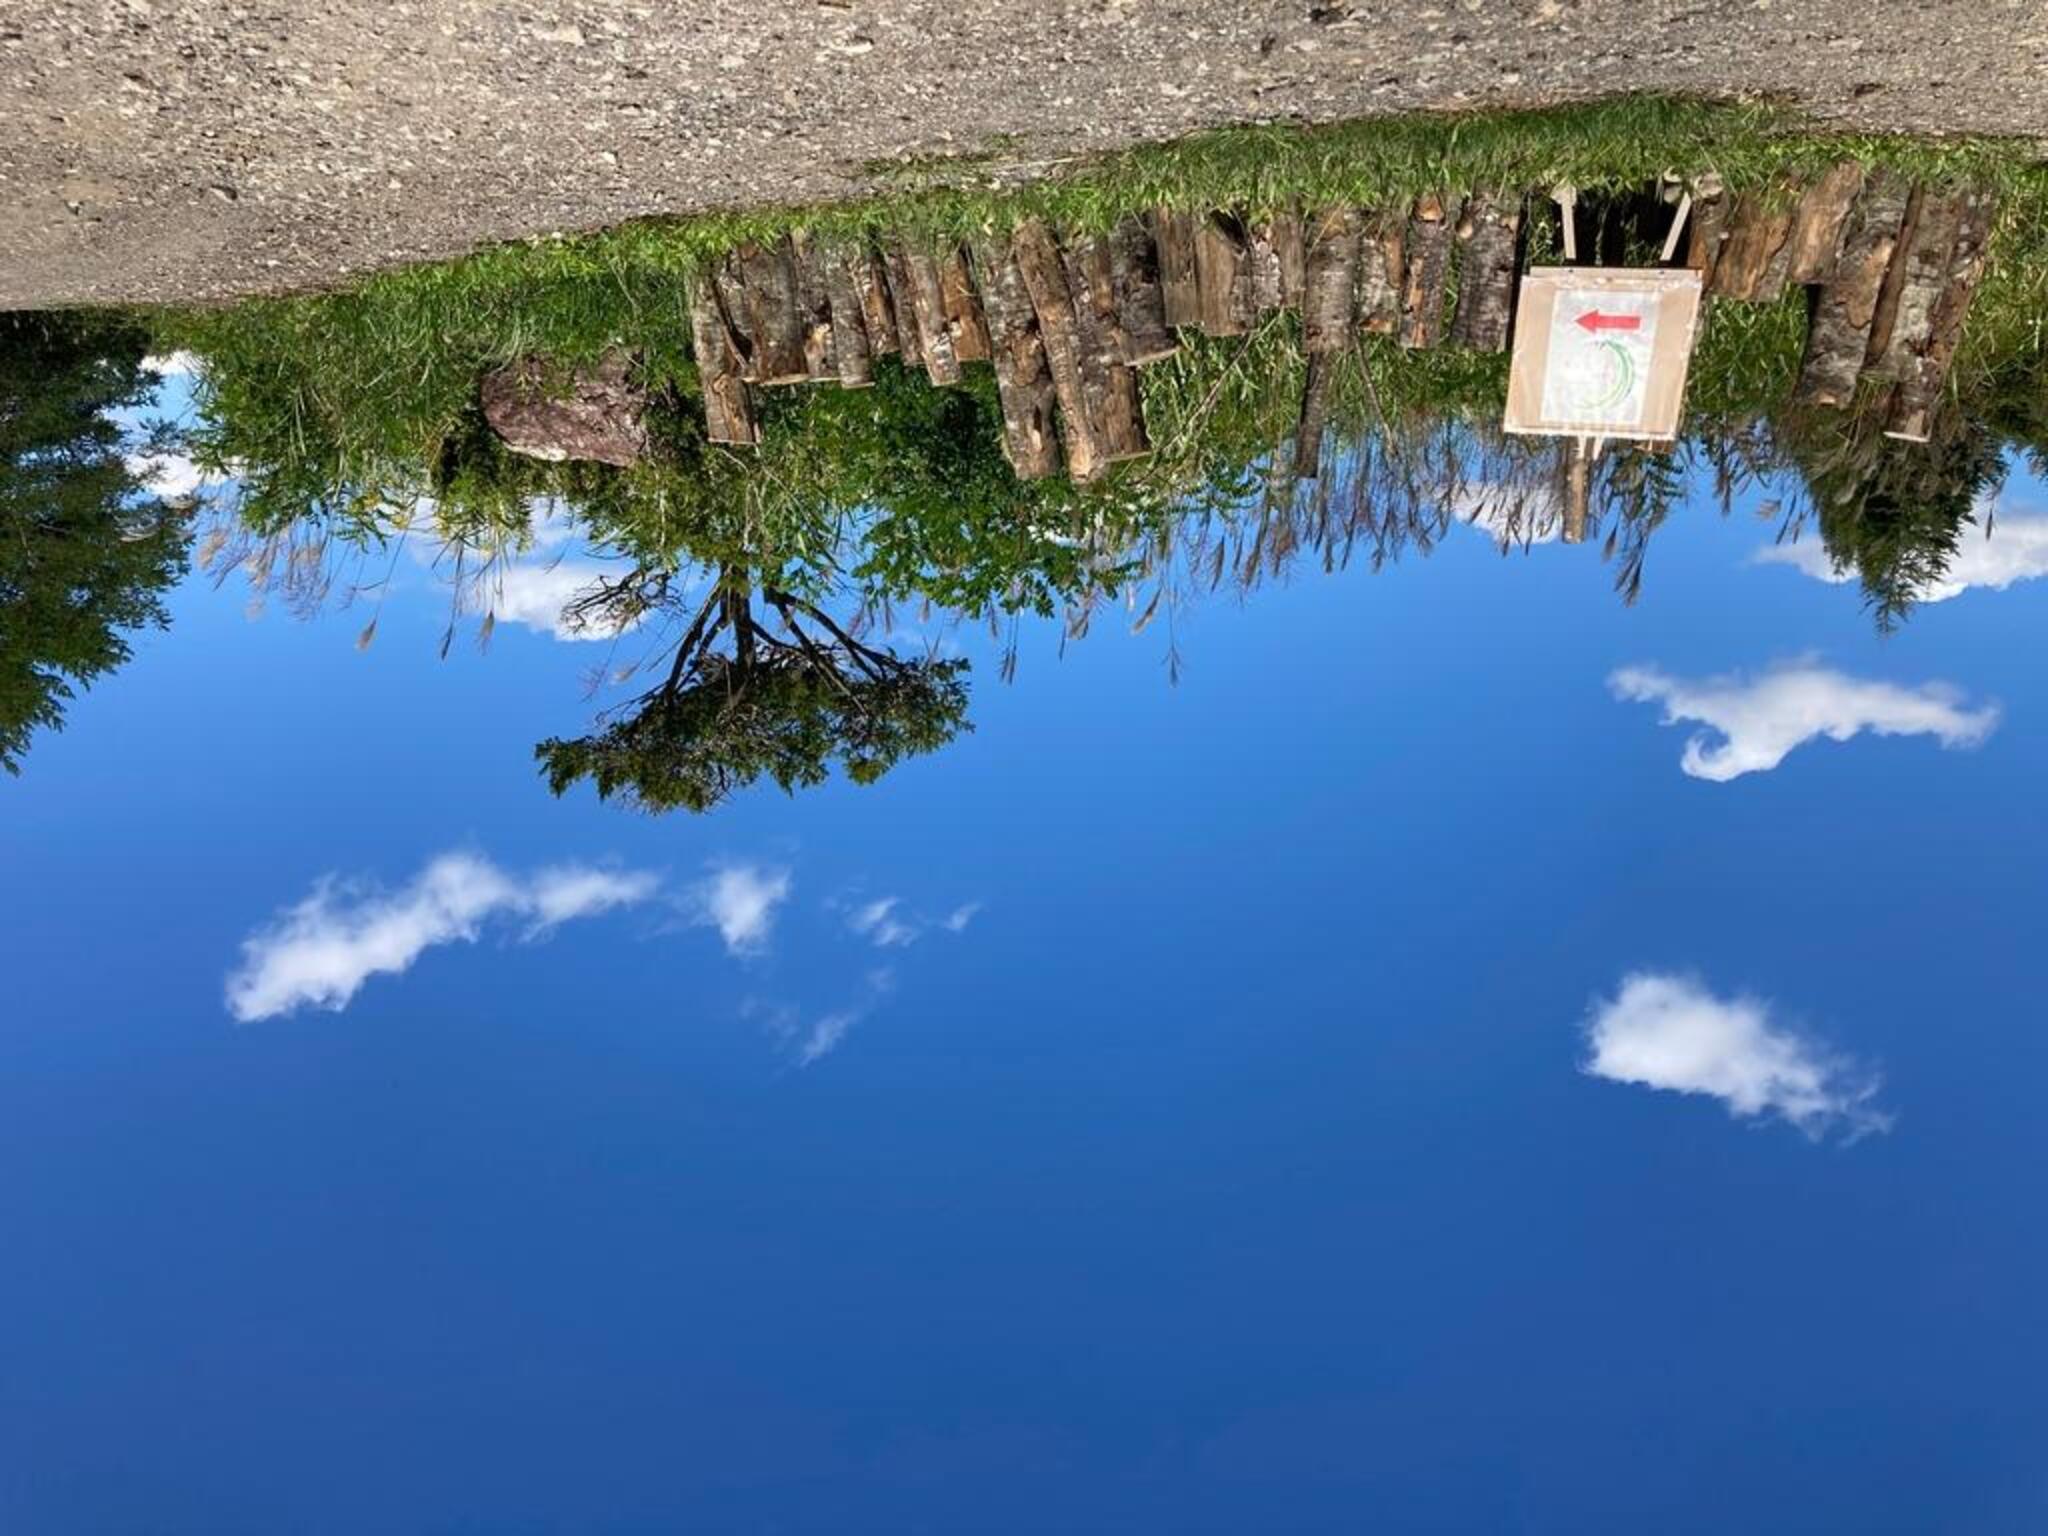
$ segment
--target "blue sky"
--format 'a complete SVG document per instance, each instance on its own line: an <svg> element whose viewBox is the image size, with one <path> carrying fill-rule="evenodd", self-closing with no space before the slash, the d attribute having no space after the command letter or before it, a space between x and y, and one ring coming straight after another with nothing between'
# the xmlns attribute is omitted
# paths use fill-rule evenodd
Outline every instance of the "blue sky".
<svg viewBox="0 0 2048 1536"><path fill-rule="evenodd" d="M2016 481L1972 580L1879 640L1850 589L1758 556L1770 525L1690 508L1655 538L1643 603L1622 609L1595 554L1552 544L1504 557L1476 530L1385 571L1296 580L1182 617L1183 682L1165 685L1162 634L1027 635L1019 681L1005 688L976 640L975 734L869 788L747 794L713 817L655 819L543 788L530 747L583 721L592 648L517 624L435 661L446 597L412 571L360 652L360 611L302 624L194 580L131 666L84 697L0 794L8 988L0 1050L0 1529L28 1532L1307 1531L2037 1531L2048 1518L2039 1085L2048 1066L2028 976L2040 933L2048 702L2037 652L2048 582L2022 580L2048 495Z"/></svg>

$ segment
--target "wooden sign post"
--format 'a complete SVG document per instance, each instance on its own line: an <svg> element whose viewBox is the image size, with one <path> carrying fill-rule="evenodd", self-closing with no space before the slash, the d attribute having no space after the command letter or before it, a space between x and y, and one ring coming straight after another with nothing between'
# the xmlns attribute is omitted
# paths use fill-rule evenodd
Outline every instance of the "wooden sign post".
<svg viewBox="0 0 2048 1536"><path fill-rule="evenodd" d="M1676 438L1701 298L1701 275L1689 269L1533 268L1521 284L1503 428L1511 433L1666 441Z"/></svg>

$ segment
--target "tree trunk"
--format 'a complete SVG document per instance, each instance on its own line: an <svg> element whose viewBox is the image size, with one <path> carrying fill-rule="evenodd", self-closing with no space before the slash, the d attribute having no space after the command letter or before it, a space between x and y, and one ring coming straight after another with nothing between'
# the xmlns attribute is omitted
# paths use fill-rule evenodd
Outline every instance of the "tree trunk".
<svg viewBox="0 0 2048 1536"><path fill-rule="evenodd" d="M1180 343L1167 322L1157 250L1142 221L1133 217L1122 220L1109 238L1115 308L1120 318L1126 344L1124 361L1135 366L1165 357L1177 351Z"/></svg>
<svg viewBox="0 0 2048 1536"><path fill-rule="evenodd" d="M689 285L693 348L704 401L708 442L752 446L761 440L748 386L741 376L741 363L713 276L706 272Z"/></svg>
<svg viewBox="0 0 2048 1536"><path fill-rule="evenodd" d="M1405 218L1385 213L1366 215L1357 271L1356 315L1362 331L1390 335L1398 329L1405 274Z"/></svg>
<svg viewBox="0 0 2048 1536"><path fill-rule="evenodd" d="M1851 399L1862 368L1884 282L1901 229L1908 195L1906 184L1894 174L1879 171L1868 178L1845 226L1836 271L1821 291L1813 314L1795 397L1808 404L1843 405Z"/></svg>
<svg viewBox="0 0 2048 1536"><path fill-rule="evenodd" d="M1520 223L1519 203L1505 202L1497 192L1479 192L1468 198L1457 229L1462 246L1457 307L1451 334L1452 345L1488 352L1505 350L1511 322L1517 275L1517 246Z"/></svg>
<svg viewBox="0 0 2048 1536"><path fill-rule="evenodd" d="M1150 221L1156 249L1165 325L1172 329L1197 326L1202 319L1197 276L1195 225L1192 215L1160 207L1152 213Z"/></svg>
<svg viewBox="0 0 2048 1536"><path fill-rule="evenodd" d="M1806 188L1799 202L1787 243L1787 277L1791 283L1808 285L1826 282L1833 274L1845 222L1863 182L1863 168L1852 161L1836 165Z"/></svg>
<svg viewBox="0 0 2048 1536"><path fill-rule="evenodd" d="M1059 467L1059 447L1054 424L1055 391L1030 294L1010 245L993 238L975 241L971 255L990 330L991 354L1003 416L1005 456L1019 477L1033 479L1052 475Z"/></svg>
<svg viewBox="0 0 2048 1536"><path fill-rule="evenodd" d="M1083 484L1099 475L1106 465L1105 449L1090 418L1083 383L1082 354L1074 303L1060 250L1042 222L1033 218L1018 226L1011 241L1014 258L1034 310L1047 365L1060 410L1060 423L1068 472L1075 481Z"/></svg>
<svg viewBox="0 0 2048 1536"><path fill-rule="evenodd" d="M1955 234L1947 260L1944 281L1925 326L1924 342L1908 346L1898 361L1899 372L1886 429L1893 436L1924 442L1929 438L1933 411L1945 385L1974 294L1983 274L1995 211L1995 199L1989 190L1975 189L1959 194L1954 207Z"/></svg>
<svg viewBox="0 0 2048 1536"><path fill-rule="evenodd" d="M1441 333L1451 231L1440 196L1426 193L1417 200L1408 228L1407 261L1403 294L1400 341L1406 348L1426 348L1435 346Z"/></svg>
<svg viewBox="0 0 2048 1536"><path fill-rule="evenodd" d="M949 249L938 266L944 309L956 357L960 362L987 361L991 355L991 337L964 253L956 246Z"/></svg>
<svg viewBox="0 0 2048 1536"><path fill-rule="evenodd" d="M749 327L753 341L755 371L758 381L769 385L799 382L810 376L805 347L806 333L793 250L787 237L769 245L745 244L739 248L740 273L745 286Z"/></svg>
<svg viewBox="0 0 2048 1536"><path fill-rule="evenodd" d="M1318 475L1321 446L1327 421L1329 389L1335 365L1330 353L1312 353L1308 358L1305 386L1294 443L1293 472L1296 478L1313 479ZM1313 284L1313 268L1309 280Z"/></svg>
<svg viewBox="0 0 2048 1536"><path fill-rule="evenodd" d="M1354 339L1353 314L1361 217L1355 209L1344 207L1314 212L1307 221L1304 293L1302 308L1304 349L1312 358L1349 348Z"/></svg>
<svg viewBox="0 0 2048 1536"><path fill-rule="evenodd" d="M1244 240L1235 220L1214 213L1196 224L1194 242L1200 325L1211 336L1238 336L1248 332L1251 319L1250 277Z"/></svg>

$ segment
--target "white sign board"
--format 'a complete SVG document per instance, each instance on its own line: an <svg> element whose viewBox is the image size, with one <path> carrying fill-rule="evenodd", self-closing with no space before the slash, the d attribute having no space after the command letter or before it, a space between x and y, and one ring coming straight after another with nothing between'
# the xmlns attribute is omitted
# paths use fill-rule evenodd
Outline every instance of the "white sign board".
<svg viewBox="0 0 2048 1536"><path fill-rule="evenodd" d="M1700 283L1697 272L1648 269L1537 268L1524 280L1519 305L1505 426L1508 431L1576 436L1664 439L1675 436L1698 311Z"/></svg>

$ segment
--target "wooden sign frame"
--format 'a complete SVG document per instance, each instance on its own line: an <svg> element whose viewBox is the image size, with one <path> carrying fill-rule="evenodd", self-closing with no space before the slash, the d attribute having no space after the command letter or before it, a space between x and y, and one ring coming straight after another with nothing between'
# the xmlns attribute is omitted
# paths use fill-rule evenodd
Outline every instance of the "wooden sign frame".
<svg viewBox="0 0 2048 1536"><path fill-rule="evenodd" d="M1702 274L1690 269L1537 267L1523 278L1518 299L1504 427L1510 433L1670 442L1677 436L1702 295ZM1618 404L1608 408L1558 409L1558 390L1546 388L1554 366L1582 365L1586 349L1606 346L1629 379ZM1586 342L1567 360L1554 356L1561 304L1578 304L1578 313L1562 317L1565 324L1593 322ZM1597 309L1602 295L1629 296L1625 314L1607 315ZM1631 333L1651 332L1647 344L1630 348ZM1611 326L1615 334L1604 337L1597 332ZM1641 368L1639 388L1632 375Z"/></svg>

